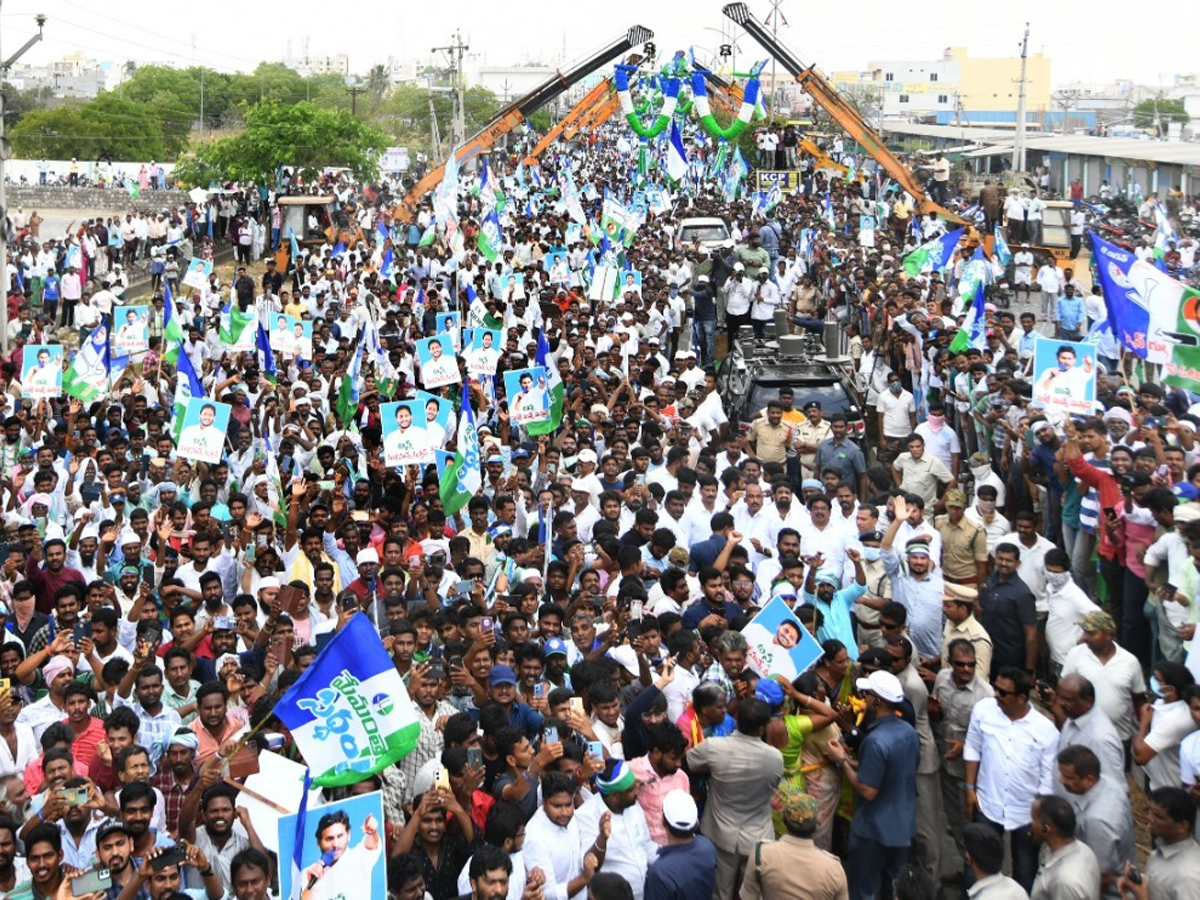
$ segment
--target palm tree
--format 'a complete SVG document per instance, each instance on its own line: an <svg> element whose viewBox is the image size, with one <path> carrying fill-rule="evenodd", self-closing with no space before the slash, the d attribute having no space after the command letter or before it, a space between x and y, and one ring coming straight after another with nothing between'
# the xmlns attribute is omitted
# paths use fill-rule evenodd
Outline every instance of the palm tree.
<svg viewBox="0 0 1200 900"><path fill-rule="evenodd" d="M388 70L386 66L382 64L376 64L371 69L367 77L367 88L377 102L382 100L384 94L390 86L390 78Z"/></svg>

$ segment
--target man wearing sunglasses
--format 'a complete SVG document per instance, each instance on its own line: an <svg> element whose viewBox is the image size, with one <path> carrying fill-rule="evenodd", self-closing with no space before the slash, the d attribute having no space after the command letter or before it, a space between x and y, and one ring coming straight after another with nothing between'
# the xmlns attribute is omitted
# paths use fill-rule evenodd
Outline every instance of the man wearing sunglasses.
<svg viewBox="0 0 1200 900"><path fill-rule="evenodd" d="M1057 771L1058 732L1050 720L1032 708L1029 697L1032 685L1025 672L1014 666L1002 666L994 682L995 699L980 701L972 713L963 751L965 774L965 814L974 821L987 824L997 831L1008 832L1011 838L1013 877L1027 892L1032 889L1038 866L1038 851L1030 833L1032 802L1037 795L1053 793ZM964 874L970 883L970 869Z"/></svg>
<svg viewBox="0 0 1200 900"><path fill-rule="evenodd" d="M972 711L978 702L994 697L992 686L978 673L987 669L978 664L976 645L966 638L955 638L949 643L945 656L950 665L938 671L928 704L929 717L935 725L941 759L941 791L946 820L958 848L962 852L962 831L965 826L963 801L965 780L963 750Z"/></svg>

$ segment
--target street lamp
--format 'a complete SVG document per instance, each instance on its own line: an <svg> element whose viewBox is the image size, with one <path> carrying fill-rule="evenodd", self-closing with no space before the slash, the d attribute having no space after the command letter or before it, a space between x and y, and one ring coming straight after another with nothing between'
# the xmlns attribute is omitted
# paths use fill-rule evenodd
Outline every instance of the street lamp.
<svg viewBox="0 0 1200 900"><path fill-rule="evenodd" d="M7 238L7 214L4 166L10 151L4 138L4 93L0 89L0 269L4 274L4 295L0 303L0 352L6 357L9 351L8 328L8 303L7 299L11 286L7 272L8 255ZM14 64L34 45L43 39L43 28L47 18L44 14L39 14L34 17L38 28L37 34L32 37L12 56L0 63L0 82L7 81L8 74Z"/></svg>

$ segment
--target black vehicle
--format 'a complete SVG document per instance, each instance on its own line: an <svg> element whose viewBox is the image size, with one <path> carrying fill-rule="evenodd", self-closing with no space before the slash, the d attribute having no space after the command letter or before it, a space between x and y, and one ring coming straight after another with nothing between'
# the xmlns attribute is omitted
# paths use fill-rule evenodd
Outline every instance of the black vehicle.
<svg viewBox="0 0 1200 900"><path fill-rule="evenodd" d="M795 408L799 409L812 400L820 401L825 419L835 412L847 416L850 437L860 443L865 439L866 430L861 397L853 382L849 361L814 355L795 357L782 356L767 348L756 349L752 356L742 354L747 342L737 341L721 368L718 377L718 387L727 417L743 435L747 433L753 420L771 400L778 399L780 390L785 387L793 388Z"/></svg>

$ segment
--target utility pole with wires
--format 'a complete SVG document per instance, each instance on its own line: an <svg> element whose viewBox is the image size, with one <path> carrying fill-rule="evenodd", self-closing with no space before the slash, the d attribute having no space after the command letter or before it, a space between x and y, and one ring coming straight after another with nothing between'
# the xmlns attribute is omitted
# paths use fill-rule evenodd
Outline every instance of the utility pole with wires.
<svg viewBox="0 0 1200 900"><path fill-rule="evenodd" d="M12 286L7 273L8 261L8 232L4 166L7 159L11 154L11 150L4 136L4 115L5 97L0 89L0 270L4 273L5 289L0 301L0 351L5 355L9 353L8 318L8 306L7 297ZM6 82L12 67L26 52L43 39L43 30L47 17L39 13L35 18L38 29L37 33L31 37L10 57L0 62L0 82Z"/></svg>
<svg viewBox="0 0 1200 900"><path fill-rule="evenodd" d="M456 29L452 44L444 47L434 47L431 52L442 52L446 54L452 68L456 110L452 128L451 141L451 153L466 141L465 110L465 73L463 69L463 55L470 47L462 43L461 32Z"/></svg>
<svg viewBox="0 0 1200 900"><path fill-rule="evenodd" d="M1022 46L1017 115L1014 132L1014 143L1012 161L1012 172L1024 172L1026 165L1026 150L1025 146L1026 128L1026 73L1029 32L1029 23L1027 22L1025 28Z"/></svg>
<svg viewBox="0 0 1200 900"><path fill-rule="evenodd" d="M351 96L352 106L352 116L357 116L357 96L366 91L366 89L355 84L346 89L347 93Z"/></svg>
<svg viewBox="0 0 1200 900"><path fill-rule="evenodd" d="M771 0L772 9L766 19L771 25L773 37L777 38L778 28L782 20L783 27L787 27L787 21L780 11L783 0ZM771 75L771 97L769 114L772 118L776 116L776 110L778 98L778 86L776 78L777 62L772 56Z"/></svg>

